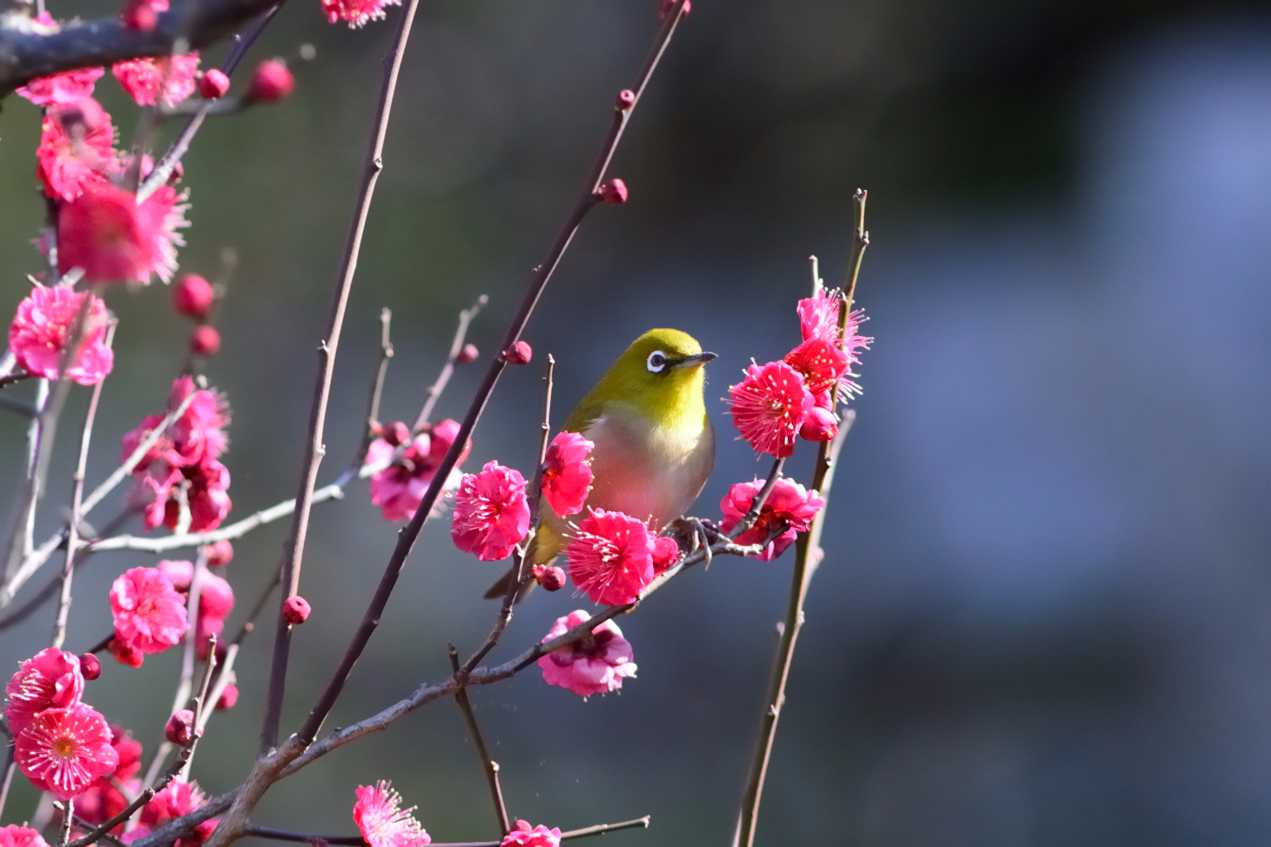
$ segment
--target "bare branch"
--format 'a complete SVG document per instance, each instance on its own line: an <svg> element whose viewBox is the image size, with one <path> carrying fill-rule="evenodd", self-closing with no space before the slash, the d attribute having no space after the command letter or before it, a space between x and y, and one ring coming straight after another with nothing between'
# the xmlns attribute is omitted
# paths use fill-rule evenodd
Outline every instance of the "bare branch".
<svg viewBox="0 0 1271 847"><path fill-rule="evenodd" d="M482 293L471 306L460 311L456 330L447 354L447 358L436 379L428 388L425 400L417 417L414 428L419 429L429 421L437 403L452 377L456 363L464 346L468 330L473 320L488 303L488 296Z"/></svg>
<svg viewBox="0 0 1271 847"><path fill-rule="evenodd" d="M494 807L500 835L504 835L511 830L511 823L503 796L499 775L499 764L491 758L465 687L459 687L455 693L455 700L462 713L475 746L487 781ZM449 657L454 675L461 674L457 649L451 644L449 648Z"/></svg>

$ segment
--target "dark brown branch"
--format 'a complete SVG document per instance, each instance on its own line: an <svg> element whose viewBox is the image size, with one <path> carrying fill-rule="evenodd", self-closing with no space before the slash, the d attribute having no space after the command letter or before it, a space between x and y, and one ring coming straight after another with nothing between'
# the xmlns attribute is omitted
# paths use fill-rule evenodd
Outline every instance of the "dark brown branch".
<svg viewBox="0 0 1271 847"><path fill-rule="evenodd" d="M820 447L811 486L820 493L825 502L807 534L798 538L787 612L778 648L778 655L765 704L760 733L742 802L737 844L741 847L754 847L764 787L798 639L804 620L804 605L812 576L822 554L819 542L826 518L836 459L855 419L855 415L849 412L844 418L835 437ZM866 191L858 189L854 196L856 220L853 254L850 262L845 296L840 307L839 327L841 333L848 320L864 250L868 245L868 234L865 228Z"/></svg>
<svg viewBox="0 0 1271 847"><path fill-rule="evenodd" d="M28 380L34 377L34 375L23 371L12 373L0 377L0 389L13 384Z"/></svg>
<svg viewBox="0 0 1271 847"><path fill-rule="evenodd" d="M247 835L274 840L295 843L309 843L324 842L335 845L348 845L356 847L366 844L360 836L321 835L317 834L296 832L268 827L250 826L244 831ZM647 829L651 822L651 816L646 815L640 818L611 823L600 824L573 830L563 831L560 836L562 841L601 835L622 830L638 828ZM434 842L431 847L499 847L501 841Z"/></svg>
<svg viewBox="0 0 1271 847"><path fill-rule="evenodd" d="M429 421L437 403L451 379L459 356L464 346L468 330L473 320L488 303L488 296L482 293L469 308L460 311L457 326L446 359L436 379L428 388L424 402L413 426L417 430Z"/></svg>
<svg viewBox="0 0 1271 847"><path fill-rule="evenodd" d="M493 802L500 835L504 835L511 830L511 823L503 796L499 775L499 764L492 759L476 719L466 688L460 686L455 693L455 700L462 713L477 751ZM449 656L453 673L457 676L461 673L457 649L451 644L449 648Z"/></svg>
<svg viewBox="0 0 1271 847"><path fill-rule="evenodd" d="M419 1L411 0L401 16L393 48L386 60L377 111L368 145L362 180L347 238L342 264L333 296L326 334L319 348L319 367L310 414L309 431L295 512L284 561L282 581L285 596L298 593L313 495L320 461L324 452L323 437L334 366L348 300L356 273L363 236L379 176L383 169L383 152L400 71ZM283 701L292 629L280 607L276 629L266 712L261 731L261 751L267 751L276 745Z"/></svg>
<svg viewBox="0 0 1271 847"><path fill-rule="evenodd" d="M378 586L342 661L298 734L300 745L311 743L337 701L354 666L369 642L415 542L464 446L472 434L506 365L504 356L495 355L471 403L454 443L441 463L411 521L399 532L398 541ZM642 70L634 101L629 108L615 108L610 128L583 190L543 262L532 271L525 295L506 333L500 350L508 350L519 339L553 274L587 214L598 201L597 192L632 114L682 16L684 0L679 0L658 35L653 49Z"/></svg>
<svg viewBox="0 0 1271 847"><path fill-rule="evenodd" d="M87 463L93 428L105 381L104 377L93 387L82 430L77 463L72 479L72 494L63 571L61 577L59 601L51 642L52 646L60 648L64 642L72 598L72 586L77 548L79 543L79 531ZM113 324L107 328L104 341L107 347L112 346L117 324Z"/></svg>
<svg viewBox="0 0 1271 847"><path fill-rule="evenodd" d="M128 29L117 14L100 19L67 25L55 34L45 35L23 32L11 27L0 28L0 98L32 79L75 68L108 65L135 57L168 55L184 43L188 49L200 49L229 36L244 22L274 5L277 0L186 0L160 16L156 28L148 33Z"/></svg>

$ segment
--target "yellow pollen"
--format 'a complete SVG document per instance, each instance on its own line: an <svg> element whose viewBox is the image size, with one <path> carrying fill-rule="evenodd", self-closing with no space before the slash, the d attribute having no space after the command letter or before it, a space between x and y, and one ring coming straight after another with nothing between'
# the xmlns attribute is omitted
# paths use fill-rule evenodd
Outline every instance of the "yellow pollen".
<svg viewBox="0 0 1271 847"><path fill-rule="evenodd" d="M76 751L77 746L74 740L69 737L60 737L53 742L52 748L54 753L59 757L63 759L69 759L73 757Z"/></svg>

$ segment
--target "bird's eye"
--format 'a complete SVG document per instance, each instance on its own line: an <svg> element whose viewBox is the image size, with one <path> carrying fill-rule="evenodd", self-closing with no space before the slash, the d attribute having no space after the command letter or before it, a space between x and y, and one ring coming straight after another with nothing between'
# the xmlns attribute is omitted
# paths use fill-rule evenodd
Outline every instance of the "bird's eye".
<svg viewBox="0 0 1271 847"><path fill-rule="evenodd" d="M649 356L646 364L648 371L655 374L660 373L666 368L667 362L665 354L661 351L654 351Z"/></svg>

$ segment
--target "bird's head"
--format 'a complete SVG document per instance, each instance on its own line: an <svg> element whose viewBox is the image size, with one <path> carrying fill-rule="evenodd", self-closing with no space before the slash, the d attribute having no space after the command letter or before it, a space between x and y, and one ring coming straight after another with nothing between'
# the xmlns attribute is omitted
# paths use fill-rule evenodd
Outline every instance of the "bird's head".
<svg viewBox="0 0 1271 847"><path fill-rule="evenodd" d="M606 401L623 403L636 409L651 419L662 420L684 414L693 414L703 409L704 365L716 357L715 353L703 352L700 343L687 333L675 329L660 328L647 331L635 340L619 357L602 380L600 387Z"/></svg>

